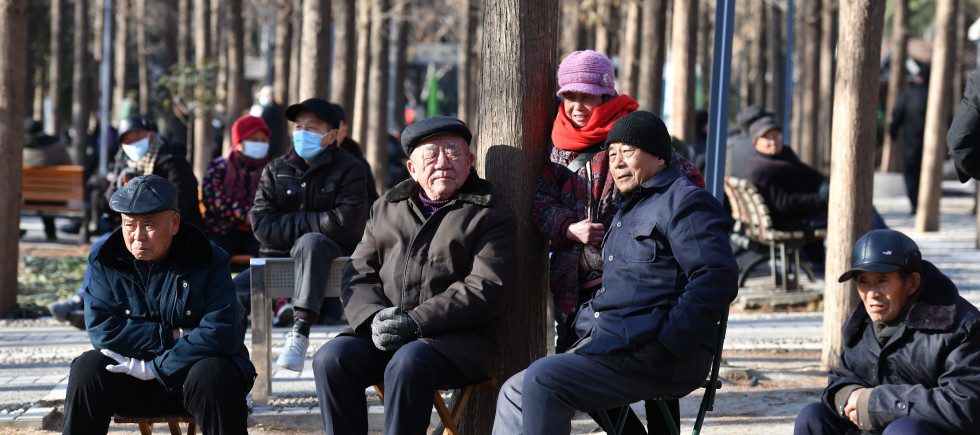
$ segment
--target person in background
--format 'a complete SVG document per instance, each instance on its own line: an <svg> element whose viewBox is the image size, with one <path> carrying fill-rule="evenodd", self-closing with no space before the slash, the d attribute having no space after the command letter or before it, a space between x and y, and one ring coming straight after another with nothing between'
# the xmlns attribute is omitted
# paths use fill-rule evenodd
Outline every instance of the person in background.
<svg viewBox="0 0 980 435"><path fill-rule="evenodd" d="M23 166L35 168L62 165L72 165L72 160L64 143L56 137L43 134L43 129L41 123L28 117L24 122L25 135L23 157ZM42 219L46 240L50 242L57 241L57 230L55 224L55 218L51 216L43 216Z"/></svg>
<svg viewBox="0 0 980 435"><path fill-rule="evenodd" d="M755 121L764 116L772 116L772 113L766 112L759 106L753 105L749 105L738 112L736 118L739 129L729 130L729 135L727 142L726 164L725 166L726 176L730 176L738 178L745 178L745 172L749 159L754 151L753 141L748 132L751 124Z"/></svg>
<svg viewBox="0 0 980 435"><path fill-rule="evenodd" d="M334 103L333 105L339 116L338 136L337 139L339 147L348 152L359 160L364 165L366 175L368 200L369 204L373 204L379 197L376 187L374 176L369 162L365 158L361 146L348 135L349 129L344 110L340 105Z"/></svg>
<svg viewBox="0 0 980 435"><path fill-rule="evenodd" d="M842 327L843 349L840 356L840 367L829 371L827 388L823 391L820 402L807 405L797 416L794 433L798 435L867 433L936 435L943 434L975 434L980 426L980 310L959 295L956 285L930 262L923 260L916 243L903 233L892 230L873 230L857 241L852 251L852 268L839 276L839 283L854 279L862 303L855 308Z"/></svg>
<svg viewBox="0 0 980 435"><path fill-rule="evenodd" d="M254 106L250 111L251 116L261 117L266 124L270 131L269 140L269 158L274 159L288 152L291 145L287 140L290 137L287 128L286 119L283 107L275 101L274 90L271 86L266 85L261 88L256 95L257 103L257 107Z"/></svg>
<svg viewBox="0 0 980 435"><path fill-rule="evenodd" d="M901 131L901 139L903 163L903 174L908 197L911 204L911 214L916 214L922 160L928 92L929 70L928 66L922 66L912 79L912 83L901 92L893 109L889 126L889 134L893 140L897 140Z"/></svg>

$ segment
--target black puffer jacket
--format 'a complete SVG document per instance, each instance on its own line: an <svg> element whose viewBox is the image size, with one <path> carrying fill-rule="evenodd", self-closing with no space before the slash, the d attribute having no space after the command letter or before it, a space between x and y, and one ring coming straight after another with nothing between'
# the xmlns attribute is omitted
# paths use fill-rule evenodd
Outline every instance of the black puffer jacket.
<svg viewBox="0 0 980 435"><path fill-rule="evenodd" d="M946 144L959 180L964 183L970 178L980 179L980 67L971 72L967 80L962 101L956 111L946 138Z"/></svg>
<svg viewBox="0 0 980 435"><path fill-rule="evenodd" d="M361 238L367 218L368 208L364 166L353 156L331 144L324 150L310 166L293 151L271 161L263 171L252 208L249 214L255 236L262 244L261 255L287 257L292 246L299 237L312 231L328 236L348 254L352 252Z"/></svg>
<svg viewBox="0 0 980 435"><path fill-rule="evenodd" d="M980 424L980 310L958 295L957 287L932 264L924 261L920 293L909 308L905 323L883 347L879 345L872 330L871 322L863 305L856 308L843 327L844 350L841 356L841 367L830 372L829 385L822 395L822 402L836 412L833 405L837 390L852 384L872 388L867 407L871 427L878 432L897 418L914 417L925 420L947 434L975 433Z"/></svg>
<svg viewBox="0 0 980 435"><path fill-rule="evenodd" d="M745 177L756 186L770 209L774 226L779 229L790 230L800 229L814 217L826 212L828 206L821 198L819 192L820 186L826 179L823 175L801 162L789 147L784 146L779 154L772 156L753 150L746 166Z"/></svg>

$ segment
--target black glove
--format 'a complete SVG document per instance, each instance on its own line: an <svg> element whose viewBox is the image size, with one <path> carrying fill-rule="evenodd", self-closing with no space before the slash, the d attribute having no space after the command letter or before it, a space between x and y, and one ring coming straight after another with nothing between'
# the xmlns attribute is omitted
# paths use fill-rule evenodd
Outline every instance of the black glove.
<svg viewBox="0 0 980 435"><path fill-rule="evenodd" d="M819 197L825 204L829 203L829 199L830 189L829 181L824 181L820 186L818 192Z"/></svg>
<svg viewBox="0 0 980 435"><path fill-rule="evenodd" d="M420 326L406 313L397 313L397 307L390 307L382 310L377 313L371 325L373 343L379 350L390 352L394 352L403 345L421 336Z"/></svg>

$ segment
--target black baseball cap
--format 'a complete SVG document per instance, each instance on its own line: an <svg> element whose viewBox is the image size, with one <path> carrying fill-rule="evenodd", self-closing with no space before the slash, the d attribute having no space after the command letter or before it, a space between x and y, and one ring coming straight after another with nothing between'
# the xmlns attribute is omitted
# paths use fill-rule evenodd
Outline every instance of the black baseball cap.
<svg viewBox="0 0 980 435"><path fill-rule="evenodd" d="M133 178L111 196L109 203L110 208L114 211L122 214L141 215L155 214L167 210L178 210L177 202L178 196L178 191L175 185L166 179L154 174L150 174Z"/></svg>
<svg viewBox="0 0 980 435"><path fill-rule="evenodd" d="M285 116L290 121L295 122L297 116L303 111L309 111L322 120L327 122L334 127L338 127L340 116L337 112L332 103L320 98L310 98L300 103L291 105L285 110Z"/></svg>
<svg viewBox="0 0 980 435"><path fill-rule="evenodd" d="M863 271L875 273L887 273L900 270L905 270L909 272L921 272L921 253L914 241L904 234L898 231L887 229L870 231L859 239L852 250L852 268L839 277L839 282L845 282Z"/></svg>

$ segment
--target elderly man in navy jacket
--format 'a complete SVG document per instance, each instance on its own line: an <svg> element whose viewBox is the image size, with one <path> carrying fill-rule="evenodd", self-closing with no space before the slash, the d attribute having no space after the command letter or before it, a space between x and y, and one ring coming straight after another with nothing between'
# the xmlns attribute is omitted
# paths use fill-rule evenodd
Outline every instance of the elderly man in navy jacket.
<svg viewBox="0 0 980 435"><path fill-rule="evenodd" d="M243 434L247 432L246 396L256 376L238 329L238 305L229 269L229 257L223 250L210 244L201 230L192 225L182 224L177 205L178 190L172 183L161 177L152 174L134 178L111 196L109 207L122 215L122 224L89 259L91 279L85 303L85 322L94 349L84 353L72 362L65 402L64 434L106 434L112 415L142 416L190 414L207 434Z"/></svg>
<svg viewBox="0 0 980 435"><path fill-rule="evenodd" d="M603 246L604 272L603 287L581 309L575 325L581 339L567 352L538 360L524 371L510 378L502 387L498 400L494 434L569 434L573 413L617 407L659 395L682 396L699 387L706 378L715 348L719 322L737 293L737 268L728 239L729 220L720 203L670 167L670 137L662 120L650 112L638 111L619 119L607 137L611 170L620 193L617 212Z"/></svg>

